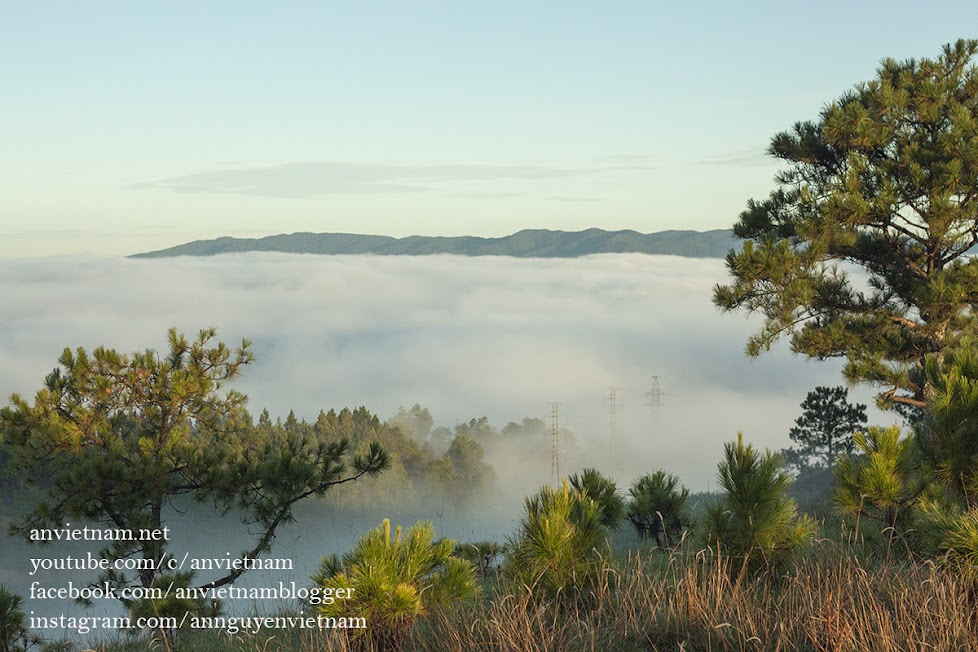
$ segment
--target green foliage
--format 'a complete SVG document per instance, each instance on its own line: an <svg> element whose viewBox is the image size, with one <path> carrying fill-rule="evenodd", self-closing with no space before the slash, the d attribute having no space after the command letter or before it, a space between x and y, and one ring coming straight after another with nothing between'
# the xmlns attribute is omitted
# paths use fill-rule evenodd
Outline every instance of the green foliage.
<svg viewBox="0 0 978 652"><path fill-rule="evenodd" d="M33 646L41 643L39 637L31 634L27 627L27 618L21 607L23 601L21 597L8 591L4 586L0 585L0 652L24 652Z"/></svg>
<svg viewBox="0 0 978 652"><path fill-rule="evenodd" d="M974 569L978 559L978 512L973 501L978 485L978 432L974 418L978 411L978 352L972 339L965 338L941 354L928 354L916 376L928 387L928 404L914 424L914 438L901 438L899 428L872 428L855 436L856 454L842 457L837 471L838 485L836 502L844 511L875 519L889 529L890 539L897 535L906 535L918 552L934 555L958 573L977 579Z"/></svg>
<svg viewBox="0 0 978 652"><path fill-rule="evenodd" d="M319 571L311 579L316 586L329 589L354 589L353 597L319 605L317 609L323 616L366 618L368 629L354 630L354 637L368 637L371 643L385 649L395 649L399 647L408 628L420 617L435 609L448 609L460 602L474 599L480 593L475 568L470 562L452 555L456 543L449 539L434 540L434 526L427 522L419 522L404 534L398 525L392 537L390 521L385 519L380 527L365 534L354 548L340 559L334 556L323 558Z"/></svg>
<svg viewBox="0 0 978 652"><path fill-rule="evenodd" d="M915 541L923 547L925 552L936 557L939 563L959 576L966 577L973 582L978 582L978 507L964 507L960 501L949 496L928 491L915 508L914 521L916 532Z"/></svg>
<svg viewBox="0 0 978 652"><path fill-rule="evenodd" d="M179 622L183 621L185 614L193 614L205 617L210 617L222 615L223 609L220 601L210 601L201 596L195 598L177 597L179 589L187 589L192 585L194 577L193 572L174 572L176 573L158 575L153 582L152 587L167 593L166 597L153 599L145 598L130 603L128 609L130 617L134 620L141 618L170 617ZM163 632L165 637L169 637L173 632Z"/></svg>
<svg viewBox="0 0 978 652"><path fill-rule="evenodd" d="M628 504L627 517L641 538L653 537L658 547L669 546L678 542L684 526L691 522L684 507L690 491L680 485L678 476L658 470L651 474L647 474L635 481L629 491L631 498Z"/></svg>
<svg viewBox="0 0 978 652"><path fill-rule="evenodd" d="M453 439L445 456L451 463L454 475L451 485L451 489L461 504L470 500L481 490L486 488L492 477L492 469L484 461L484 448L476 440L464 435L459 435Z"/></svg>
<svg viewBox="0 0 978 652"><path fill-rule="evenodd" d="M419 442L424 442L428 440L434 424L434 420L429 410L416 403L408 411L401 406L395 415L388 420L388 424L399 428L405 436Z"/></svg>
<svg viewBox="0 0 978 652"><path fill-rule="evenodd" d="M348 439L352 450L363 450L372 442L379 443L390 456L390 466L381 477L369 483L347 484L331 494L331 501L334 506L355 510L417 509L424 504L436 503L453 508L471 507L479 498L488 494L495 480L492 468L486 463L483 442L490 442L497 433L484 418L459 425L455 434L444 428L432 428L433 418L428 409L416 404L409 410L402 408L384 423L364 408L321 411L313 425L298 420L294 429L326 442ZM269 423L264 427L271 432L284 426ZM479 441L465 433L480 435Z"/></svg>
<svg viewBox="0 0 978 652"><path fill-rule="evenodd" d="M164 507L184 494L213 504L219 515L234 509L257 533L256 544L242 556L256 557L269 548L279 525L292 519L292 506L305 497L324 494L330 487L382 471L389 463L386 452L375 444L352 456L345 438L325 443L303 433L295 422L278 432L254 427L244 409L245 395L225 388L253 358L246 340L234 351L222 343L212 344L217 331L205 328L191 342L172 328L168 334L169 351L163 356L152 350L126 355L100 346L91 353L66 349L32 404L16 395L0 413L0 430L18 468L27 469L48 496L12 529L29 540L32 528L61 528L66 521L83 520L115 528L159 530L164 524ZM128 558L159 560L166 550L166 540L115 541L99 552L107 561ZM158 572L149 566L133 576L111 570L98 578L115 586L152 586ZM206 584L217 587L232 582L246 570L244 565Z"/></svg>
<svg viewBox="0 0 978 652"><path fill-rule="evenodd" d="M809 466L815 466L827 468L832 466L837 455L841 453L851 453L853 448L853 433L863 424L867 422L865 410L867 406L860 404L853 405L848 402L848 390L843 387L828 388L820 386L809 392L801 405L803 412L789 432L789 437L796 444L790 452L792 465L800 470Z"/></svg>
<svg viewBox="0 0 978 652"><path fill-rule="evenodd" d="M733 284L715 288L714 303L724 310L742 309L764 315L764 327L748 341L747 354L755 356L789 333L793 351L815 358L846 357L844 376L851 382L869 382L881 387L880 405L904 404L923 408L928 399L925 385L915 381L910 373L921 365L925 354L942 352L977 323L972 307L978 300L978 261L966 254L978 241L978 204L972 199L978 189L978 70L973 63L978 41L961 40L946 46L938 59L883 60L875 78L826 105L817 121L801 122L773 138L768 152L788 165L777 177L778 188L763 202L749 201L733 231L745 241L740 252L731 251L726 260ZM841 264L860 268L869 274L868 290L859 289L848 277Z"/></svg>
<svg viewBox="0 0 978 652"><path fill-rule="evenodd" d="M452 506L459 507L468 507L480 497L486 495L494 482L493 470L484 460L485 453L483 446L470 437L462 435L454 437L444 454L440 457L429 459L425 467L425 473L422 487L426 498L443 501Z"/></svg>
<svg viewBox="0 0 978 652"><path fill-rule="evenodd" d="M499 563L507 550L506 545L491 541L476 541L478 542L460 543L456 546L454 555L472 563L477 570L481 578L486 578L495 574L499 569Z"/></svg>
<svg viewBox="0 0 978 652"><path fill-rule="evenodd" d="M919 454L920 498L914 509L915 542L959 575L978 581L978 508L975 501L978 490L978 428L975 417L978 413L978 348L973 338L963 338L958 345L947 350L944 355L928 355L922 372L930 389L929 405L915 425L914 434Z"/></svg>
<svg viewBox="0 0 978 652"><path fill-rule="evenodd" d="M180 256L203 256L246 251L280 251L292 253L410 255L449 254L471 256L486 255L524 257L574 257L598 253L635 252L700 257L722 257L730 247L732 239L729 230L713 230L705 232L671 230L657 233L642 234L631 231L607 231L592 228L581 232L526 230L501 238L412 236L398 239L385 236L326 233L303 233L275 235L255 240L224 237L214 240L196 241L157 251L137 254L133 258Z"/></svg>
<svg viewBox="0 0 978 652"><path fill-rule="evenodd" d="M942 356L931 355L927 357L924 370L928 385L931 389L929 406L915 427L916 440L926 468L943 488L950 491L960 499L971 505L978 496L978 421L975 417L978 413L978 347L973 339L964 339L960 345L950 349Z"/></svg>
<svg viewBox="0 0 978 652"><path fill-rule="evenodd" d="M919 479L918 466L911 440L900 436L900 429L896 426L888 428L871 427L865 432L857 432L854 437L855 454L840 457L836 469L837 484L836 503L846 513L868 517L880 522L894 534L905 528L911 509L922 491Z"/></svg>
<svg viewBox="0 0 978 652"><path fill-rule="evenodd" d="M521 423L510 422L502 429L501 434L510 437L533 438L540 438L549 432L544 421L541 419L533 417L524 417Z"/></svg>
<svg viewBox="0 0 978 652"><path fill-rule="evenodd" d="M517 536L510 546L511 552L503 571L516 586L525 588L535 595L552 598L562 595L576 596L592 579L599 555L599 546L605 534L601 521L601 510L599 504L583 493L571 490L565 481L560 489L545 486L536 494L524 499L524 513Z"/></svg>
<svg viewBox="0 0 978 652"><path fill-rule="evenodd" d="M743 442L743 436L739 433L737 442L725 444L724 458L718 466L717 481L725 493L719 501L707 507L703 523L705 543L729 555L742 556L752 564L778 564L813 536L815 524L807 517L799 516L794 501L788 496L789 476L783 471L780 458L769 451L762 453Z"/></svg>
<svg viewBox="0 0 978 652"><path fill-rule="evenodd" d="M593 468L585 468L580 475L574 474L568 477L568 481L575 491L585 492L587 496L597 502L601 511L601 522L604 527L613 530L618 528L625 514L625 504L623 498L617 494L617 484Z"/></svg>
<svg viewBox="0 0 978 652"><path fill-rule="evenodd" d="M385 423L364 407L353 409L320 411L315 423L310 425L301 420L299 427L317 440L328 443L347 439L352 451L362 452L368 449L371 443L379 444L388 454L390 459L389 466L380 477L368 483L348 483L331 492L330 501L335 506L348 509L361 510L372 508L379 510L392 508L396 505L406 509L416 508L420 501L426 481L426 466L430 457L420 444L389 420Z"/></svg>
<svg viewBox="0 0 978 652"><path fill-rule="evenodd" d="M464 437L471 439L483 444L489 441L497 439L500 433L490 424L487 417L483 416L478 419L474 418L467 422L458 423L455 428L455 438Z"/></svg>

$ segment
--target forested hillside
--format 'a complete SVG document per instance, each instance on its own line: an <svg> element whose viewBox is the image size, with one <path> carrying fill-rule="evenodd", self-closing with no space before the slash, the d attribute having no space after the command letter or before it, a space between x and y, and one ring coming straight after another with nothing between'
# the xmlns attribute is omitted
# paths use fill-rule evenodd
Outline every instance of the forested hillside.
<svg viewBox="0 0 978 652"><path fill-rule="evenodd" d="M569 258L602 253L635 253L722 258L737 245L731 231L723 229L703 232L684 230L674 230L645 234L630 230L610 231L594 228L579 232L527 229L501 238L412 236L401 238L384 236L335 233L299 233L275 235L257 239L224 237L211 240L199 240L160 250L136 254L132 258L145 258L183 256L206 256L228 253L255 251L337 255L345 254L410 255L451 254L469 256L493 256Z"/></svg>

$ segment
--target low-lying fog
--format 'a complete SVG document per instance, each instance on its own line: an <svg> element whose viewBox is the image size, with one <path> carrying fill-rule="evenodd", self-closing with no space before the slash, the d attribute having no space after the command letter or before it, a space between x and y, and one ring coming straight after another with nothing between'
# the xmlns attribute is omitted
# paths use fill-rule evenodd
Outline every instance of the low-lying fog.
<svg viewBox="0 0 978 652"><path fill-rule="evenodd" d="M266 406L274 418L290 411L313 422L319 410L364 405L383 419L417 402L431 410L437 427L484 416L497 428L529 416L550 422L551 402L559 402L560 424L574 433L582 450L579 460L562 459L562 472L593 463L625 483L655 467L671 470L695 491L708 487L724 443L743 430L747 441L774 448L783 447L806 392L817 385L840 385L839 363L814 363L788 353L785 346L752 362L743 356L746 338L760 322L737 314L721 314L711 303L711 287L727 278L723 260L631 254L602 255L570 260L440 256L416 257L322 256L259 253L213 257L147 260L49 259L0 262L0 395L33 395L65 347L106 345L125 352L165 346L165 330L172 325L189 334L212 324L229 345L251 338L256 360L236 385L249 396L254 415ZM550 456L518 462L530 485L550 481ZM614 460L610 448L610 387L617 388ZM653 375L658 377L662 393L660 408L648 405ZM869 391L853 393L862 402L872 403Z"/></svg>
<svg viewBox="0 0 978 652"><path fill-rule="evenodd" d="M251 338L256 359L236 386L248 395L254 415L266 406L274 419L294 410L297 416L313 422L320 409L365 406L384 420L417 402L431 411L437 428L485 416L496 429L531 416L550 424L551 402L559 402L560 426L575 433L560 461L562 474L593 465L618 480L623 492L637 476L660 467L676 473L694 492L709 487L724 443L743 431L748 441L771 448L783 448L802 399L814 386L841 384L838 363L815 364L790 355L784 346L752 362L744 358L744 343L759 322L737 315L723 315L711 304L711 288L727 278L722 261L646 255L603 255L571 260L454 257L329 257L247 253L217 257L149 260L47 259L0 262L0 394L33 396L65 347L106 345L124 352L166 346L165 332L172 325L189 334L212 324L229 345ZM343 551L385 515L407 525L422 517L433 521L439 533L462 540L503 539L515 529L522 496L551 479L549 446L539 441L532 452L503 445L488 453L498 481L491 507L463 513L432 504L413 514L338 514L322 505L305 504L296 509L299 522L282 529L271 555L295 558L296 571L284 578L305 585L323 554ZM173 548L203 556L233 554L247 547L246 534L235 519L219 522L203 508L171 520L177 536ZM64 573L27 577L30 556L66 554L64 546L37 550L4 537L0 581L25 596L32 580L64 581ZM81 613L68 603L27 603L38 614ZM610 443L610 388L616 388L615 443ZM283 578L254 572L245 582L263 584ZM662 392L659 407L649 403L654 375ZM4 523L28 504L9 504L0 521ZM92 579L91 572L72 575L80 584ZM870 404L870 392L864 389L853 396Z"/></svg>

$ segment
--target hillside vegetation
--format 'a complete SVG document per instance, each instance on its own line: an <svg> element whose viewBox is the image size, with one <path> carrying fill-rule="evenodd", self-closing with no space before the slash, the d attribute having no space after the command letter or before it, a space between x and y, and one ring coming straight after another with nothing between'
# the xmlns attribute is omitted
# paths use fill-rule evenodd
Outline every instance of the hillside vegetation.
<svg viewBox="0 0 978 652"><path fill-rule="evenodd" d="M419 255L450 254L468 256L493 256L567 258L603 253L636 253L701 257L723 257L737 245L730 230L713 230L704 232L675 230L644 234L629 230L611 231L593 228L579 232L554 231L541 229L525 230L501 238L486 238L470 236L450 237L411 236L402 238L384 236L335 233L299 233L275 235L257 239L224 237L211 240L199 240L156 251L134 254L131 258L151 258L181 256L204 256L255 251L334 255L372 254L377 255Z"/></svg>

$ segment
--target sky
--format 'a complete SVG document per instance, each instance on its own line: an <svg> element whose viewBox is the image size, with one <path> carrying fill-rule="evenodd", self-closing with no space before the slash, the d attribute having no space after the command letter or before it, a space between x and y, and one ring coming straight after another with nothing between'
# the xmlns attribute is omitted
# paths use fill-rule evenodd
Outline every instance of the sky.
<svg viewBox="0 0 978 652"><path fill-rule="evenodd" d="M523 228L665 230L730 228L747 199L768 194L777 166L763 154L772 135L797 121L816 118L820 108L860 81L871 79L880 59L934 56L976 21L973 3L929 3L924 20L917 2L709 3L539 1L417 2L65 1L1 2L0 9L0 259L72 255L119 256L222 235L249 237L301 231L413 235L505 235Z"/></svg>
<svg viewBox="0 0 978 652"><path fill-rule="evenodd" d="M712 287L728 278L722 261L628 254L561 260L450 257L330 257L252 254L134 261L126 255L219 236L254 237L303 231L391 235L503 236L525 228L666 230L730 228L749 197L766 197L778 166L764 155L770 138L872 76L881 58L933 57L977 23L972 2L692 2L560 0L293 2L242 0L0 0L0 397L32 397L64 348L106 346L125 352L164 347L167 327L190 333L214 325L226 343L251 338L256 360L236 385L254 410L314 420L320 409L364 406L382 418L420 402L443 427L486 415L496 428L530 416L549 421L553 401L578 444L567 448L564 473L594 464L626 486L641 474L666 468L694 491L711 487L724 444L743 432L748 443L781 449L809 389L841 384L838 361L816 363L792 356L783 344L755 361L744 357L744 343L760 323L742 315L722 315L710 302ZM550 459L503 459L510 499L550 480ZM612 454L608 397L616 389L616 441ZM661 407L646 404L655 376L663 392ZM872 404L871 389L859 387L852 400ZM872 423L894 422L870 408Z"/></svg>

